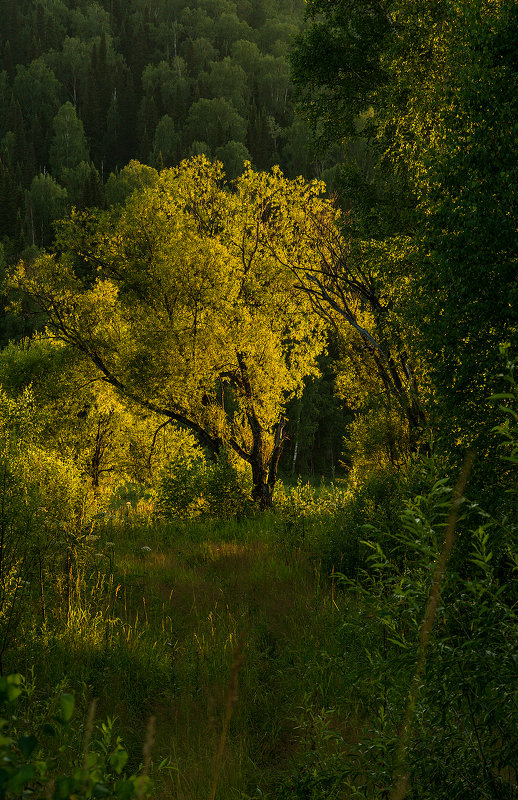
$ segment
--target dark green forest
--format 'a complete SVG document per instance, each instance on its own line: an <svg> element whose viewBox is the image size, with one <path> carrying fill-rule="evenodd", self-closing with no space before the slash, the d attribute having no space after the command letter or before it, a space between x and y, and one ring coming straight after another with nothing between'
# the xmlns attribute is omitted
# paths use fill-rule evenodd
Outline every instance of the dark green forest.
<svg viewBox="0 0 518 800"><path fill-rule="evenodd" d="M518 593L518 391L516 377L518 330L518 6L511 0L191 0L0 0L0 682L0 798L211 800L513 800L518 797Z"/></svg>
<svg viewBox="0 0 518 800"><path fill-rule="evenodd" d="M67 213L71 207L109 206L121 198L120 172L133 158L159 169L178 163L182 158L202 153L223 162L229 178L239 174L247 158L260 170L278 163L291 176L324 169L324 163L316 164L310 148L311 132L302 119L294 116L287 53L292 39L302 27L303 3L225 2L189 3L123 3L13 2L2 3L0 122L1 159L1 235L8 258L16 258L28 246L49 246L52 239L52 220Z"/></svg>

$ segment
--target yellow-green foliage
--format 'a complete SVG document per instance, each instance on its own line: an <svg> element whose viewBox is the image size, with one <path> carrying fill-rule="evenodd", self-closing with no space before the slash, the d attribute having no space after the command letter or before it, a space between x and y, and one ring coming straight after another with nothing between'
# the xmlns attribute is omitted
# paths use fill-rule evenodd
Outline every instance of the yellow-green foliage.
<svg viewBox="0 0 518 800"><path fill-rule="evenodd" d="M123 208L111 212L84 214L75 212L62 225L57 237L62 256L42 255L30 266L20 263L14 283L33 297L46 314L51 335L80 351L94 364L99 376L130 402L184 424L215 455L224 443L252 466L256 499L269 504L282 437L282 416L288 400L301 394L305 377L318 373L316 358L325 346L324 323L313 314L309 297L299 286L298 274L320 264L322 248L328 247L323 231L336 226L337 213L329 201L322 199L323 184L286 179L277 167L270 174L253 172L249 164L230 192L226 186L221 165L199 156L161 173L156 184L133 192Z"/></svg>
<svg viewBox="0 0 518 800"><path fill-rule="evenodd" d="M55 452L41 445L38 438L43 422L34 406L33 396L26 390L18 400L12 400L0 389L0 662L7 649L16 638L23 619L31 614L31 601L35 602L42 617L46 617L47 591L53 599L59 583L67 574L66 563L77 557L77 547L82 523L88 510L89 496L79 472L75 466Z"/></svg>
<svg viewBox="0 0 518 800"><path fill-rule="evenodd" d="M202 451L195 444L192 437L186 436L180 443L173 456L169 458L160 475L157 496L157 511L167 518L194 519L200 517L233 518L251 511L250 497L251 491L251 481L249 472L241 466L229 452L223 450L216 461L207 461Z"/></svg>

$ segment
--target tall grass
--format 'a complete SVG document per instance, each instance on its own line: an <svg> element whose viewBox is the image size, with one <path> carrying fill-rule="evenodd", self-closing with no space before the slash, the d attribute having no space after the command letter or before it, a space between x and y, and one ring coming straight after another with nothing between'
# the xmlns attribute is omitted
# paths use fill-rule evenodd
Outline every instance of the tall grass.
<svg viewBox="0 0 518 800"><path fill-rule="evenodd" d="M212 797L257 797L279 783L305 742L299 726L309 713L319 715L323 704L347 696L338 644L339 616L331 600L330 584L311 559L295 547L290 553L282 542L283 523L277 514L236 521L146 523L135 520L107 520L97 526L90 560L74 573L69 615L35 622L26 639L10 655L8 670L35 674L42 706L55 685L76 694L79 713L86 716L90 702L96 697L99 720L110 716L132 754L129 765L135 770L140 762L143 734L150 714L156 717L156 737L150 770L165 759L170 767L158 776L157 797L194 800Z"/></svg>

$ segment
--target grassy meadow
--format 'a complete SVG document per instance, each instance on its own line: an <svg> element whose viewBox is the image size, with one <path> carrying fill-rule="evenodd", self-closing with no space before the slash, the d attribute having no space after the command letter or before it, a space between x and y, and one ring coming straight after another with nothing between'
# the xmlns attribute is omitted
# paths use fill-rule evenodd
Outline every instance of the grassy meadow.
<svg viewBox="0 0 518 800"><path fill-rule="evenodd" d="M404 477L387 468L352 489L339 485L280 487L273 510L225 518L165 519L143 504L94 515L62 558L44 563L21 605L3 598L3 672L15 677L0 678L0 700L3 704L0 780L6 798L156 798L160 800L377 800L411 798L515 798L518 701L514 644L518 627L515 584L506 579L518 563L512 525L494 520L465 497L460 514L450 484L432 459L419 459ZM445 539L457 540L446 571ZM9 607L13 628L4 621Z"/></svg>
<svg viewBox="0 0 518 800"><path fill-rule="evenodd" d="M14 440L3 450L0 479L0 535L4 541L0 573L0 796L10 800L87 800L98 797L174 800L470 800L474 797L513 800L517 797L518 708L516 638L518 630L516 495L510 481L516 450L501 463L508 488L502 502L483 508L465 467L461 486L449 466L436 457L416 456L403 472L388 464L376 467L355 482L278 484L272 509L255 509L227 462L202 473L172 472L156 499L128 485L105 502L85 506L82 483L64 462ZM502 428L514 448L515 430ZM485 498L499 496L496 486Z"/></svg>
<svg viewBox="0 0 518 800"><path fill-rule="evenodd" d="M130 486L101 511L78 506L82 486L60 462L14 444L4 455L0 534L5 538L0 587L1 724L0 749L0 797L72 800L100 797L175 800L445 800L477 797L513 800L517 795L516 769L518 702L515 644L518 622L515 572L518 568L512 490L502 505L486 511L448 475L445 464L432 457L417 457L403 473L390 466L378 467L356 483L278 485L272 509L255 510L226 464L207 475L201 500L179 479L164 485L168 505L132 497Z"/></svg>
<svg viewBox="0 0 518 800"><path fill-rule="evenodd" d="M157 798L211 798L217 775L217 797L274 797L276 788L287 781L302 757L323 747L332 752L336 745L327 732L331 726L345 738L355 737L361 712L351 690L343 632L344 595L320 561L296 542L289 543L289 525L285 516L260 514L241 521L146 522L133 515L125 519L99 517L87 538L87 557L73 576L68 618L48 618L20 645L6 665L7 670L38 677L27 711L37 717L49 689L75 693L79 726L67 747L81 754L81 734L91 701L96 698L96 722L110 720L114 735L121 735L136 769L140 762L149 718L156 719L151 766L163 765L155 776Z"/></svg>

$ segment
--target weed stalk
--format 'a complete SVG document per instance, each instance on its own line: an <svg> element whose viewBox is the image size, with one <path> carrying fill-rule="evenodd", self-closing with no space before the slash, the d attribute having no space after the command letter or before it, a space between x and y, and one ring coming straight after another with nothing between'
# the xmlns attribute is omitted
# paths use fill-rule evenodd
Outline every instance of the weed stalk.
<svg viewBox="0 0 518 800"><path fill-rule="evenodd" d="M410 784L410 775L405 763L413 725L418 694L422 676L424 672L427 651L432 630L434 625L441 592L443 576L454 545L456 525L460 506L463 500L463 496L474 459L474 451L468 451L454 492L445 530L444 538L440 554L437 561L423 621L420 629L417 660L415 671L410 687L405 715L399 739L399 743L393 779L393 787L389 796L390 800L404 800Z"/></svg>

